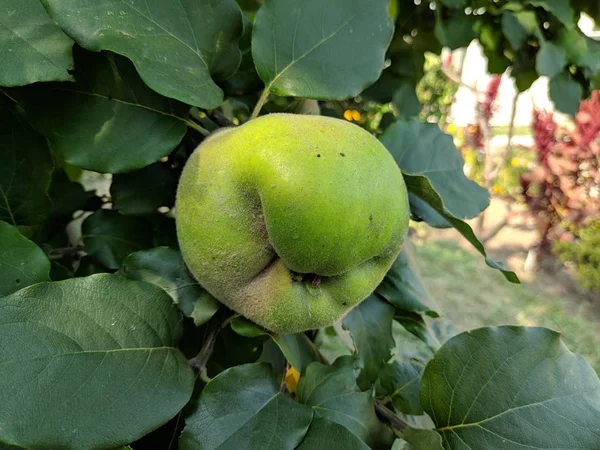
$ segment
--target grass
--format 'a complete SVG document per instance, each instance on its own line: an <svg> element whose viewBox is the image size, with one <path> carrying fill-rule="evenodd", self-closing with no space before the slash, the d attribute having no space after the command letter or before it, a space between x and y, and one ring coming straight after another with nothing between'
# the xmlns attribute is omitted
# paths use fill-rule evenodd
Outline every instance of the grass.
<svg viewBox="0 0 600 450"><path fill-rule="evenodd" d="M451 242L432 241L418 245L416 254L424 283L438 304L439 312L448 319L457 332L492 325L518 325L547 327L563 333L562 339L571 351L581 354L596 371L600 373L600 317L592 312L590 306L566 295L557 296L542 292L537 292L528 284L516 285L508 283L500 273L487 267L482 258L468 252Z"/></svg>

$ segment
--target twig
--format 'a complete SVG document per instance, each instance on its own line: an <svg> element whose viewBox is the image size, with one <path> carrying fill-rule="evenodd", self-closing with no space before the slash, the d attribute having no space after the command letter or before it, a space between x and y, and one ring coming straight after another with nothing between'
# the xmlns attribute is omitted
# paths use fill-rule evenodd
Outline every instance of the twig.
<svg viewBox="0 0 600 450"><path fill-rule="evenodd" d="M485 245L489 241L493 238L505 227L509 224L512 218L520 213L512 211L512 204L508 204L508 208L509 210L506 214L504 219L491 230L489 232L486 236L480 239L481 243Z"/></svg>
<svg viewBox="0 0 600 450"><path fill-rule="evenodd" d="M262 108L267 101L270 93L270 86L266 86L261 95L250 117L250 120L257 118Z"/></svg>
<svg viewBox="0 0 600 450"><path fill-rule="evenodd" d="M229 119L224 115L222 111L215 109L216 110L212 110L209 116L215 123L222 127L233 127L237 125Z"/></svg>
<svg viewBox="0 0 600 450"><path fill-rule="evenodd" d="M187 362L189 366L198 370L200 378L207 383L211 380L206 371L206 365L213 353L216 340L218 334L221 329L221 323L216 317L211 320L202 348L198 354Z"/></svg>
<svg viewBox="0 0 600 450"><path fill-rule="evenodd" d="M64 256L76 254L84 249L80 246L72 246L74 247L56 248L49 250L48 255L49 259L54 260L63 258Z"/></svg>
<svg viewBox="0 0 600 450"><path fill-rule="evenodd" d="M374 405L376 413L386 422L387 422L392 429L398 431L402 431L409 426L400 417L389 409L379 400L375 400Z"/></svg>

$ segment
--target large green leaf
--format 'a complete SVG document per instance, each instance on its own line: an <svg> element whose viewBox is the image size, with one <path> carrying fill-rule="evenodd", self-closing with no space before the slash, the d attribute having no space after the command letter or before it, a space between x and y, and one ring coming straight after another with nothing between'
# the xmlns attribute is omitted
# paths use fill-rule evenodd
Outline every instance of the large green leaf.
<svg viewBox="0 0 600 450"><path fill-rule="evenodd" d="M64 81L73 79L68 71L74 67L71 52L73 41L68 37L53 23L44 10L38 0L3 0L0 6L0 86L20 86L37 82L48 81Z"/></svg>
<svg viewBox="0 0 600 450"><path fill-rule="evenodd" d="M43 221L50 212L52 205L48 192L54 165L50 152L46 143L16 112L8 100L0 95L0 219L15 225L36 225Z"/></svg>
<svg viewBox="0 0 600 450"><path fill-rule="evenodd" d="M428 200L423 192L423 184L430 184L441 199L445 211L457 218L474 218L489 205L489 196L486 190L464 176L463 167L464 163L453 142L452 137L442 132L436 124L425 123L414 120L408 121L399 121L390 126L381 137L381 141L388 149L400 167L405 177L409 191L426 201Z"/></svg>
<svg viewBox="0 0 600 450"><path fill-rule="evenodd" d="M133 0L117 2L110 0L41 0L50 16L68 35L85 48L96 51L109 50L127 57L133 62L144 82L156 92L192 105L213 109L222 103L223 94L212 78L227 78L237 70L241 58L238 42L243 32L242 13L234 0Z"/></svg>
<svg viewBox="0 0 600 450"><path fill-rule="evenodd" d="M292 450L298 445L306 433L313 416L311 408L299 404L280 391L280 385L273 375L271 366L267 363L258 363L234 367L223 372L206 385L200 397L198 408L186 420L186 426L179 440L180 450L213 449L225 450L230 449Z"/></svg>
<svg viewBox="0 0 600 450"><path fill-rule="evenodd" d="M192 318L197 326L208 321L218 310L220 303L199 285L187 270L180 252L176 250L164 247L160 247L147 250L138 251L125 258L118 273L133 279L143 281L154 284L164 289L171 297L185 315Z"/></svg>
<svg viewBox="0 0 600 450"><path fill-rule="evenodd" d="M362 393L356 383L358 369L354 357L344 356L337 359L332 365L328 366L317 362L310 364L300 379L296 393L299 401L306 405L311 406L316 416L328 419L345 427L371 447L377 447L379 442L385 439L385 431L375 415L371 390Z"/></svg>
<svg viewBox="0 0 600 450"><path fill-rule="evenodd" d="M42 84L11 91L11 95L20 103L34 127L47 137L53 149L69 164L95 171L115 173L135 170L157 161L172 151L181 140L187 129L187 106L159 95L144 85L130 62L125 58L112 54L97 54L76 48L75 55L77 83Z"/></svg>
<svg viewBox="0 0 600 450"><path fill-rule="evenodd" d="M596 450L600 442L600 381L596 373L581 357L570 352L561 341L558 333L547 329L518 327L489 327L461 334L447 341L427 366L421 382L421 402L425 410L433 419L444 439L444 449L474 448L484 450L539 448L583 449Z"/></svg>
<svg viewBox="0 0 600 450"><path fill-rule="evenodd" d="M109 269L118 269L121 263L130 253L152 247L152 231L151 224L145 219L140 217L124 216L113 210L101 209L87 218L82 225L82 238L85 251L95 259Z"/></svg>
<svg viewBox="0 0 600 450"><path fill-rule="evenodd" d="M166 164L154 163L138 171L125 174L118 174L113 177L110 192L114 208L123 214L140 215L147 215L155 213L161 206L170 208L174 205L177 185L177 178L175 174Z"/></svg>
<svg viewBox="0 0 600 450"><path fill-rule="evenodd" d="M392 324L394 312L394 307L375 294L373 294L349 312L343 320L343 328L350 332L358 356L363 362L363 368L358 379L358 384L363 390L368 388L376 381L380 368L391 358L391 350L395 345L392 333Z"/></svg>
<svg viewBox="0 0 600 450"><path fill-rule="evenodd" d="M568 72L562 72L550 79L549 94L551 99L558 110L574 117L577 113L583 94L583 90L579 83L572 78Z"/></svg>
<svg viewBox="0 0 600 450"><path fill-rule="evenodd" d="M388 0L305 0L301 2L294 0L267 0L258 12L255 22L252 41L252 53L258 73L264 82L267 90L283 96L295 96L319 99L343 99L357 95L369 85L378 80L384 65L385 53L392 36L393 26L388 13Z"/></svg>
<svg viewBox="0 0 600 450"><path fill-rule="evenodd" d="M565 50L569 61L583 67L587 68L591 74L597 74L600 70L600 42L585 35L577 28L571 29L561 28L557 32L556 43Z"/></svg>
<svg viewBox="0 0 600 450"><path fill-rule="evenodd" d="M562 71L567 62L566 57L566 53L564 49L550 42L543 42L536 58L536 70L539 75L551 78L553 77Z"/></svg>
<svg viewBox="0 0 600 450"><path fill-rule="evenodd" d="M372 448L368 446L347 428L335 422L322 417L317 417L312 421L309 429L301 444L296 450L369 450Z"/></svg>
<svg viewBox="0 0 600 450"><path fill-rule="evenodd" d="M49 280L50 262L45 254L40 248L20 234L16 228L0 220L0 297L10 294L29 285Z"/></svg>
<svg viewBox="0 0 600 450"><path fill-rule="evenodd" d="M503 33L513 49L517 50L521 49L529 34L518 18L517 15L509 11L504 11L501 21Z"/></svg>
<svg viewBox="0 0 600 450"><path fill-rule="evenodd" d="M29 448L62 448L66 449L109 448L133 441L168 421L186 404L192 393L194 377L183 356L176 348L181 332L179 313L163 290L154 286L112 275L103 274L59 282L50 282L33 285L0 300L0 412L0 441Z"/></svg>
<svg viewBox="0 0 600 450"><path fill-rule="evenodd" d="M433 301L429 293L424 286L420 278L414 256L414 247L410 241L406 241L403 245L402 249L398 257L386 275L381 284L377 287L376 292L397 308L409 311L424 313L432 317L440 316L434 310L432 305Z"/></svg>
<svg viewBox="0 0 600 450"><path fill-rule="evenodd" d="M417 361L403 362L395 361L383 367L380 373L376 385L376 395L379 397L384 397L384 401L390 401L396 411L413 415L423 415L423 409L420 403L419 395L420 381L424 369L424 365Z"/></svg>

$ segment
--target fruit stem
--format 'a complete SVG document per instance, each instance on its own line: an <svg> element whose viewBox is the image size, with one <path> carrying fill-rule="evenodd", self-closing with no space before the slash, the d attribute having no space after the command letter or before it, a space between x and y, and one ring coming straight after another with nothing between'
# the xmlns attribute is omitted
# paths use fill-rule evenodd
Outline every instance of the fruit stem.
<svg viewBox="0 0 600 450"><path fill-rule="evenodd" d="M250 120L257 118L262 108L267 101L270 93L270 86L267 86L263 91L250 117Z"/></svg>

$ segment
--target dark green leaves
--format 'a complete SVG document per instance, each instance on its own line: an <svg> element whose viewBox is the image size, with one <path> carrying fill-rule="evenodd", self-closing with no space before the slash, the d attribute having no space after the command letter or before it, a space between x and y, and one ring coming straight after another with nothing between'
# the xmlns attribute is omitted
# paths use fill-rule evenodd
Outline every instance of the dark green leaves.
<svg viewBox="0 0 600 450"><path fill-rule="evenodd" d="M0 297L7 295L32 284L49 280L50 262L42 250L33 243L20 234L16 228L0 220Z"/></svg>
<svg viewBox="0 0 600 450"><path fill-rule="evenodd" d="M536 6L539 6L551 13L557 18L568 28L574 27L574 12L570 5L570 0L530 0L530 3Z"/></svg>
<svg viewBox="0 0 600 450"><path fill-rule="evenodd" d="M572 78L568 72L561 72L550 80L549 95L557 109L572 116L575 116L579 108L580 101L583 95L582 87Z"/></svg>
<svg viewBox="0 0 600 450"><path fill-rule="evenodd" d="M441 44L448 47L453 50L464 47L467 47L476 36L473 28L475 24L475 18L476 17L459 12L449 19L443 21L439 16L436 22L435 31L435 35Z"/></svg>
<svg viewBox="0 0 600 450"><path fill-rule="evenodd" d="M181 450L194 450L200 448L207 450L216 449L223 450L245 448L271 450L291 450L300 444L312 420L313 413L310 408L299 404L282 392L269 364L265 362L235 367L224 371L206 385L201 395L197 409L186 421L186 426L179 442Z"/></svg>
<svg viewBox="0 0 600 450"><path fill-rule="evenodd" d="M536 57L536 70L539 75L545 76L551 78L561 72L566 64L566 54L564 49L550 42L544 42L541 47L541 48Z"/></svg>
<svg viewBox="0 0 600 450"><path fill-rule="evenodd" d="M389 127L381 138L382 143L386 146L400 167L405 177L409 191L426 201L431 194L427 191L433 189L442 200L445 211L457 218L474 218L489 205L489 196L485 190L472 181L466 178L463 172L463 161L450 136L443 133L436 124L431 124L413 121L399 121Z"/></svg>
<svg viewBox="0 0 600 450"><path fill-rule="evenodd" d="M357 95L366 87L377 80L383 68L386 50L392 36L393 26L387 10L389 1L385 0L334 0L325 2L321 0L306 0L300 3L295 0L267 0L258 12L254 26L252 45L253 58L258 72L265 84L267 90L283 96L296 96L320 99L343 99Z"/></svg>
<svg viewBox="0 0 600 450"><path fill-rule="evenodd" d="M132 279L143 281L154 284L164 289L172 298L179 308L186 316L191 317L196 325L200 325L208 321L219 308L220 303L199 285L188 272L179 251L164 247L160 247L133 253L124 259L119 273Z"/></svg>
<svg viewBox="0 0 600 450"><path fill-rule="evenodd" d="M444 440L445 448L488 448L492 449L539 448L597 449L600 435L600 382L596 374L581 357L573 354L562 344L559 334L548 329L515 327L482 328L449 339L427 366L421 384L421 402L425 410L433 419Z"/></svg>
<svg viewBox="0 0 600 450"><path fill-rule="evenodd" d="M424 367L422 363L414 361L408 362L401 362L396 361L387 365L381 370L376 386L376 393L378 397L384 397L384 400L391 401L396 411L413 415L422 415L423 413L419 398L419 394L420 382Z"/></svg>
<svg viewBox="0 0 600 450"><path fill-rule="evenodd" d="M177 146L186 131L187 106L160 96L144 85L130 62L117 55L92 53L79 49L75 53L77 83L38 85L21 89L12 94L25 110L28 118L36 129L48 138L54 150L67 162L75 166L101 172L117 173L138 169L156 161L168 154Z"/></svg>
<svg viewBox="0 0 600 450"><path fill-rule="evenodd" d="M110 192L114 208L123 214L136 215L147 215L155 213L162 207L170 208L174 205L177 182L176 176L165 164L155 163L135 172L115 175L111 185Z"/></svg>
<svg viewBox="0 0 600 450"><path fill-rule="evenodd" d="M234 73L239 65L241 57L238 42L243 32L242 13L234 0L202 0L156 1L133 0L118 2L107 0L42 0L43 4L54 21L83 47L96 51L109 50L127 57L134 63L144 82L154 90L165 96L177 99L188 104L212 109L222 104L223 94L212 78L226 78Z"/></svg>
<svg viewBox="0 0 600 450"><path fill-rule="evenodd" d="M440 316L433 310L431 297L420 279L414 259L414 247L410 241L406 241L403 245L402 251L386 275L381 284L377 287L376 292L397 308L409 311L424 313L432 317Z"/></svg>
<svg viewBox="0 0 600 450"><path fill-rule="evenodd" d="M86 252L99 262L109 269L118 269L122 261L132 252L152 247L153 230L151 224L143 218L124 216L112 210L101 209L87 218L82 225L82 239Z"/></svg>
<svg viewBox="0 0 600 450"><path fill-rule="evenodd" d="M337 359L333 365L328 366L318 363L314 363L310 365L300 379L297 391L298 400L305 405L311 406L317 417L322 417L345 427L371 447L376 447L376 442L386 439L382 436L390 432L379 423L375 414L371 392L361 392L356 383L356 369L354 357L346 356Z"/></svg>
<svg viewBox="0 0 600 450"><path fill-rule="evenodd" d="M308 431L297 450L370 450L370 448L347 428L333 421L320 417L314 418Z"/></svg>
<svg viewBox="0 0 600 450"><path fill-rule="evenodd" d="M184 358L175 347L181 334L180 318L169 297L160 288L112 275L95 275L56 283L40 283L21 290L0 300L0 401L1 440L7 443L28 448L110 448L133 441L168 421L187 403L192 392L194 377Z"/></svg>
<svg viewBox="0 0 600 450"><path fill-rule="evenodd" d="M37 135L31 128L16 112L8 100L0 95L0 219L15 225L35 225L43 221L49 213L52 205L48 193L52 171L54 166L51 155L46 143L41 136Z"/></svg>
<svg viewBox="0 0 600 450"><path fill-rule="evenodd" d="M363 368L357 382L361 388L366 389L376 380L380 367L391 357L391 349L395 346L392 334L392 323L394 311L394 307L383 300L378 295L373 294L349 312L343 320L343 328L350 332L358 355L363 362Z"/></svg>
<svg viewBox="0 0 600 450"><path fill-rule="evenodd" d="M38 0L3 0L0 8L0 86L19 86L42 81L61 81L73 79L68 71L73 68L71 52L73 41L69 38L53 23L44 10Z"/></svg>

